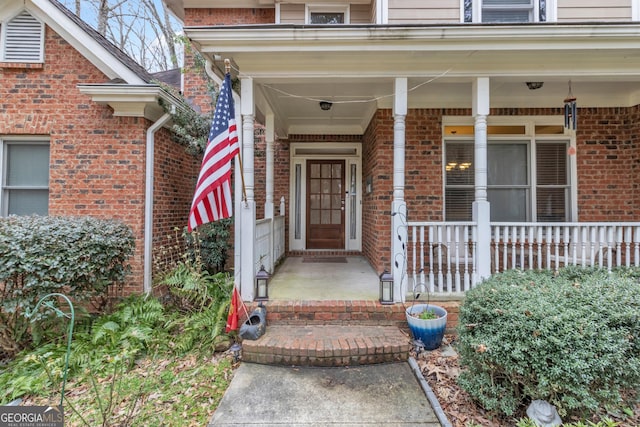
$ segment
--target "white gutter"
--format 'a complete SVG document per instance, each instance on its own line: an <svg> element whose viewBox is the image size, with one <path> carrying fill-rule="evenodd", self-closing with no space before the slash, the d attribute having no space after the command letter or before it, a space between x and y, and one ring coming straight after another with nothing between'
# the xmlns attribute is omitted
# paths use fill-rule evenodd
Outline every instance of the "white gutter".
<svg viewBox="0 0 640 427"><path fill-rule="evenodd" d="M145 210L144 233L144 252L143 259L144 265L143 290L145 294L149 294L152 289L152 253L153 231L153 210L154 206L153 199L154 175L154 161L155 133L171 119L171 114L166 113L147 129L146 144L146 166L145 189ZM175 110L174 105L171 110Z"/></svg>

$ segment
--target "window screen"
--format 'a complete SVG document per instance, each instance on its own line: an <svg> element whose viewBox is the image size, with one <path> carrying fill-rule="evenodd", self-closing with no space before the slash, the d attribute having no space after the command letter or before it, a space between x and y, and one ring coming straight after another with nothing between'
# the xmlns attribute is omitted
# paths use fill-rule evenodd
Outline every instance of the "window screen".
<svg viewBox="0 0 640 427"><path fill-rule="evenodd" d="M6 206L2 211L9 215L47 215L48 211L49 181L49 145L45 144L23 143L6 143L4 161L4 194L3 200Z"/></svg>
<svg viewBox="0 0 640 427"><path fill-rule="evenodd" d="M326 12L310 12L310 24L344 24L344 13Z"/></svg>
<svg viewBox="0 0 640 427"><path fill-rule="evenodd" d="M533 220L543 222L566 221L569 214L570 191L566 141L540 141L535 146L535 174L532 174L531 141L488 141L487 152L487 198L491 205L491 220L502 222L519 222ZM472 204L475 198L474 153L474 142L456 142L445 143L445 217L447 221L467 221L472 219ZM533 212L533 187L535 185L535 212ZM532 182L535 175L537 182Z"/></svg>
<svg viewBox="0 0 640 427"><path fill-rule="evenodd" d="M512 23L529 22L533 20L533 7L532 0L482 0L482 22L503 23Z"/></svg>

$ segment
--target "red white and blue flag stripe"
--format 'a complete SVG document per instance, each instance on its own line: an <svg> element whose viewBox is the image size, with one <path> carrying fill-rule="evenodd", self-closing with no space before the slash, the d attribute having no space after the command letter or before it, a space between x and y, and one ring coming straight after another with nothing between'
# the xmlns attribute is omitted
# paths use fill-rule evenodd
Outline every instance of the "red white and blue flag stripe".
<svg viewBox="0 0 640 427"><path fill-rule="evenodd" d="M230 74L227 73L221 86L202 164L189 216L188 227L190 232L200 225L232 216L232 210L233 200L231 188L231 162L239 150L238 137L235 118L234 102L232 94Z"/></svg>

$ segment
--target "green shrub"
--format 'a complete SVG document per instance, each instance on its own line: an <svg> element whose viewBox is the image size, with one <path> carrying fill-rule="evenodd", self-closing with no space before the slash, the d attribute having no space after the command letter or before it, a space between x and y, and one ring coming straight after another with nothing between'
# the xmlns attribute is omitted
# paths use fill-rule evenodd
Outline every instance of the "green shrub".
<svg viewBox="0 0 640 427"><path fill-rule="evenodd" d="M170 338L164 326L168 319L163 306L155 297L135 295L121 301L113 312L98 317L88 331L74 333L69 361L69 379L85 374L105 374L117 368L127 370L136 359L145 354L167 349ZM58 392L64 372L66 349L66 342L49 342L30 350L26 350L19 354L5 367L0 368L0 403L6 403L17 397L30 394L41 395Z"/></svg>
<svg viewBox="0 0 640 427"><path fill-rule="evenodd" d="M459 326L459 349L464 370L459 379L460 385L486 409L499 411L510 416L521 406L535 399L547 400L558 408L560 414L591 412L606 405L620 405L621 391L638 389L640 385L640 287L634 274L618 274L597 270L585 270L567 268L555 275L550 272L529 272L511 271L495 275L468 293L460 309Z"/></svg>
<svg viewBox="0 0 640 427"><path fill-rule="evenodd" d="M188 233L185 228L184 234L186 241L186 245L189 255L193 257L200 256L203 267L210 273L215 273L224 271L227 258L227 254L230 248L230 244L229 240L231 227L234 219L230 218L208 223L198 227L192 233Z"/></svg>
<svg viewBox="0 0 640 427"><path fill-rule="evenodd" d="M123 281L129 270L127 261L134 251L134 240L132 232L127 226L119 222L85 217L81 218L59 217L12 217L0 218L0 349L10 354L14 354L27 346L30 340L28 320L24 316L25 312L33 309L40 298L47 294L57 292L65 294L75 301L87 301L106 294L108 286ZM50 314L42 311L34 316L35 321Z"/></svg>

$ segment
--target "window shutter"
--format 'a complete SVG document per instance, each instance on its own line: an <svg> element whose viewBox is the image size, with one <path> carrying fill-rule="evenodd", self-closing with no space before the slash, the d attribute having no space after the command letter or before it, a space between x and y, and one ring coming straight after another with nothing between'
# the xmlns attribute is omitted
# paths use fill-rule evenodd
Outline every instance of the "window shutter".
<svg viewBox="0 0 640 427"><path fill-rule="evenodd" d="M26 11L24 11L6 24L4 44L4 60L15 62L40 62L44 59L42 58L44 25Z"/></svg>

